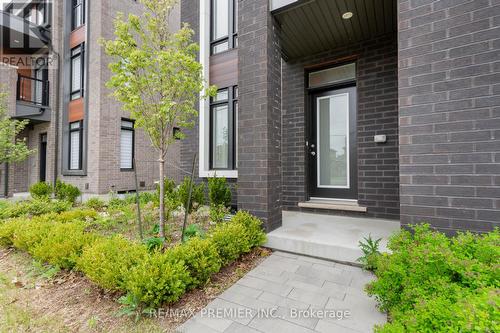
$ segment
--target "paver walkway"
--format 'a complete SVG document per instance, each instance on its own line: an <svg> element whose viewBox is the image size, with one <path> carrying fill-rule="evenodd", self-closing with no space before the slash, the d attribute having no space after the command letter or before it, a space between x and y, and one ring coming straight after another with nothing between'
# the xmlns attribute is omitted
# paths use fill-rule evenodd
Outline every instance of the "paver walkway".
<svg viewBox="0 0 500 333"><path fill-rule="evenodd" d="M373 325L385 323L387 317L377 309L375 301L367 296L363 289L365 284L374 278L372 274L355 267L324 260L281 252L275 252L222 294L194 317L178 328L178 332L197 333L227 332L232 333L261 333L336 332L373 332Z"/></svg>

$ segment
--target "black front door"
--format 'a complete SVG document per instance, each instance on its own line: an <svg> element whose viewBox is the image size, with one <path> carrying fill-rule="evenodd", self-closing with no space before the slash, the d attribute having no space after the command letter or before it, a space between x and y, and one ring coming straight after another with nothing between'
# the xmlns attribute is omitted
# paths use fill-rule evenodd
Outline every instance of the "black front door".
<svg viewBox="0 0 500 333"><path fill-rule="evenodd" d="M44 133L40 135L40 143L39 170L39 178L41 182L47 181L46 180L46 168L47 148L47 135L48 134Z"/></svg>
<svg viewBox="0 0 500 333"><path fill-rule="evenodd" d="M356 86L346 88L336 89L313 94L311 100L311 107L309 139L307 143L309 160L309 191L310 197L347 199L357 199L357 167L356 108Z"/></svg>

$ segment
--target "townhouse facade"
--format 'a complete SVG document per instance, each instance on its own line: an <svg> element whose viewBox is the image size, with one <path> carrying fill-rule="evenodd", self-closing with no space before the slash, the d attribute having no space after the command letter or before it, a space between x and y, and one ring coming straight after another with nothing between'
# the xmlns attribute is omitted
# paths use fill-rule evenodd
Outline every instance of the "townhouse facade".
<svg viewBox="0 0 500 333"><path fill-rule="evenodd" d="M200 101L198 125L189 132L181 147L181 164L188 169L196 152L199 181L214 175L227 177L235 185L234 200L239 209L247 210L263 219L268 231L279 228L284 210L397 219L404 226L424 222L449 234L462 230L487 231L500 225L500 3L491 0L182 0L181 5L181 21L190 24L200 45L199 60L204 66L205 79L219 89L216 97Z"/></svg>
<svg viewBox="0 0 500 333"><path fill-rule="evenodd" d="M105 85L111 74L108 67L110 61L99 42L101 38L113 39L115 17L120 12L126 14L140 14L143 10L141 4L133 0L66 0L62 1L40 0L14 0L4 5L0 24L2 31L1 50L0 82L8 94L8 108L12 117L29 120L29 124L20 136L26 138L29 148L37 151L24 162L1 166L0 183L1 195L8 196L21 192L27 192L31 184L40 181L54 182L59 179L77 186L83 193L96 194L105 194L111 191L124 192L135 190L134 167L138 176L139 190L152 189L159 176L157 162L158 158L147 136L142 130L134 128L134 121L113 97ZM175 166L179 158L179 144L172 146L167 161L167 176L179 180L180 174ZM172 19L172 30L180 25L178 10Z"/></svg>

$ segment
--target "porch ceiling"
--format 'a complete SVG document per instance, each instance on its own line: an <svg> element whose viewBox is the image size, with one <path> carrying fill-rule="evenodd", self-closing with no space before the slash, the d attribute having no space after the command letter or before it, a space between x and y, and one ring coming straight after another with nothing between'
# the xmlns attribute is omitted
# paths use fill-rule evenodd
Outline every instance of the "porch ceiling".
<svg viewBox="0 0 500 333"><path fill-rule="evenodd" d="M308 55L315 54L355 42L372 38L376 36L396 31L397 18L396 11L396 0L299 0L272 12L281 28L280 32L283 56L287 59L293 59ZM343 19L342 15L347 12L352 12L353 16L349 19Z"/></svg>

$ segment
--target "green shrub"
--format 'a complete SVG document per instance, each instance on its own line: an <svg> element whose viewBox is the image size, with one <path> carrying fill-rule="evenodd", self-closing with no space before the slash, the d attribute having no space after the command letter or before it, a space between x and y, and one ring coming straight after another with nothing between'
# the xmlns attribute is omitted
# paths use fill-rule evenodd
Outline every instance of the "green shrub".
<svg viewBox="0 0 500 333"><path fill-rule="evenodd" d="M19 223L17 228L14 232L12 236L12 245L18 249L23 250L29 252L39 243L46 238L50 231L53 226L54 222L43 217L37 217L30 220L27 219L23 220L23 223Z"/></svg>
<svg viewBox="0 0 500 333"><path fill-rule="evenodd" d="M73 210L62 212L55 216L55 218L58 222L62 222L79 221L88 222L97 219L98 215L98 214L95 210L89 209L77 209Z"/></svg>
<svg viewBox="0 0 500 333"><path fill-rule="evenodd" d="M149 252L152 252L157 251L161 249L165 243L165 238L163 237L151 237L144 239L144 241L143 242L147 248Z"/></svg>
<svg viewBox="0 0 500 333"><path fill-rule="evenodd" d="M206 184L202 183L197 185L193 184L191 200L190 206L188 210L189 214L193 211L193 207L204 205L205 201L205 185ZM189 195L189 191L191 183L191 179L189 177L185 177L181 183L176 190L177 196L179 201L183 207L186 207Z"/></svg>
<svg viewBox="0 0 500 333"><path fill-rule="evenodd" d="M188 288L193 288L204 284L207 282L211 275L219 271L221 267L221 258L219 257L217 249L212 241L208 239L202 239L195 237L186 242L171 249L167 253L170 259L177 262L183 262L189 272L191 279L188 285Z"/></svg>
<svg viewBox="0 0 500 333"><path fill-rule="evenodd" d="M229 209L227 208L223 205L212 205L211 204L209 213L210 221L211 221L215 223L223 223L226 217L229 213Z"/></svg>
<svg viewBox="0 0 500 333"><path fill-rule="evenodd" d="M188 284L190 283L190 276L183 263L171 261L167 254L157 252L148 255L141 261L130 269L125 276L125 287L128 293L138 302L144 304L149 307L157 307L164 303L171 303L177 301L184 293Z"/></svg>
<svg viewBox="0 0 500 333"><path fill-rule="evenodd" d="M245 236L249 243L250 247L254 247L262 245L266 242L266 235L262 227L262 221L256 217L245 211L238 211L236 215L232 218L231 223L235 223L240 224L245 228Z"/></svg>
<svg viewBox="0 0 500 333"><path fill-rule="evenodd" d="M76 200L81 194L80 190L77 187L67 183L62 182L62 181L57 179L54 193L56 198L60 200L69 202L72 204L74 204Z"/></svg>
<svg viewBox="0 0 500 333"><path fill-rule="evenodd" d="M39 182L32 185L29 190L30 193L32 198L36 199L43 198L48 198L52 195L53 190L52 186L48 183L44 182Z"/></svg>
<svg viewBox="0 0 500 333"><path fill-rule="evenodd" d="M106 203L104 201L97 197L92 197L85 202L85 206L91 209L93 209L97 211L101 211L106 207Z"/></svg>
<svg viewBox="0 0 500 333"><path fill-rule="evenodd" d="M147 254L147 249L142 245L130 242L121 236L113 236L115 237L99 239L89 246L85 247L81 256L77 261L77 268L83 272L92 281L103 288L109 290L125 290L124 279L128 275L131 268L143 261Z"/></svg>
<svg viewBox="0 0 500 333"><path fill-rule="evenodd" d="M53 223L44 237L29 250L33 257L44 262L66 269L70 269L75 266L77 258L81 255L83 247L95 240L95 235L84 232L85 226L83 222L69 222L67 223Z"/></svg>
<svg viewBox="0 0 500 333"><path fill-rule="evenodd" d="M375 273L378 279L367 286L367 291L377 299L382 310L389 312L392 322L378 329L382 332L410 331L439 332L458 332L487 331L499 322L492 319L500 301L498 289L500 272L500 238L498 230L485 235L461 234L450 239L440 232L431 231L427 225L415 226L412 231L403 230L390 238L388 246L392 253L384 253L377 259ZM471 311L470 317L466 311Z"/></svg>
<svg viewBox="0 0 500 333"><path fill-rule="evenodd" d="M1 215L0 218L8 218L24 216L37 216L49 213L58 213L69 210L72 205L66 202L57 200L41 199L31 199L33 200L20 201L10 205L7 208L0 212Z"/></svg>
<svg viewBox="0 0 500 333"><path fill-rule="evenodd" d="M19 228L21 224L27 222L22 218L16 218L18 219L13 219L7 220L1 223L0 224L0 245L3 246L9 246L13 245L13 242L14 234Z"/></svg>
<svg viewBox="0 0 500 333"><path fill-rule="evenodd" d="M412 310L401 312L391 312L391 322L381 327L376 328L376 332L384 333L403 332L498 332L500 328L498 320L499 316L500 298L498 294L498 288L490 288L481 289L476 293L470 293L464 292L458 300L454 300L447 297L438 295L428 300L418 302Z"/></svg>
<svg viewBox="0 0 500 333"><path fill-rule="evenodd" d="M176 187L175 181L173 179L166 177L164 180L164 189L166 196L167 196L175 191ZM158 195L160 190L159 186L158 184L156 191Z"/></svg>
<svg viewBox="0 0 500 333"><path fill-rule="evenodd" d="M247 237L245 237L247 231L242 224L229 222L216 225L210 234L210 238L214 243L224 265L236 260L242 253L250 252L251 247L250 243Z"/></svg>
<svg viewBox="0 0 500 333"><path fill-rule="evenodd" d="M372 271L376 268L377 260L381 254L379 250L380 244L382 237L375 240L372 238L370 233L369 237L363 237L365 238L357 243L363 254L364 255L360 257L356 260L363 265L363 269Z"/></svg>
<svg viewBox="0 0 500 333"><path fill-rule="evenodd" d="M232 198L231 191L228 185L225 177L219 177L215 176L208 179L208 195L211 206L217 206L221 205L227 207L231 206L231 200Z"/></svg>
<svg viewBox="0 0 500 333"><path fill-rule="evenodd" d="M192 224L188 226L187 226L184 232L184 236L183 241L185 241L193 237L204 237L205 233L204 230L197 225L196 224Z"/></svg>

